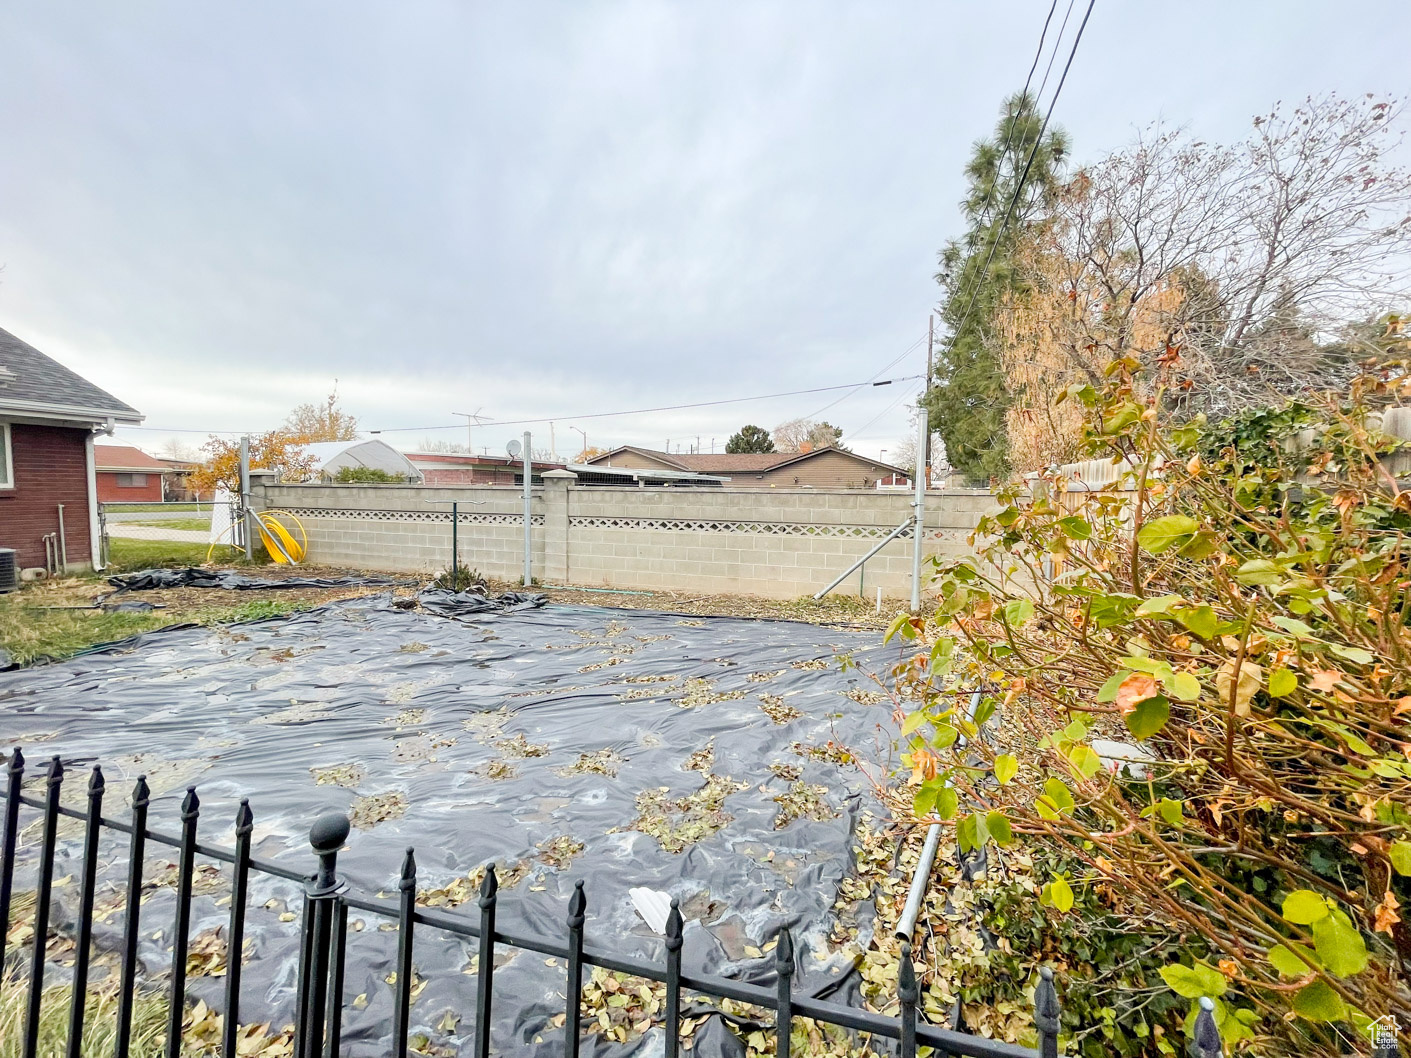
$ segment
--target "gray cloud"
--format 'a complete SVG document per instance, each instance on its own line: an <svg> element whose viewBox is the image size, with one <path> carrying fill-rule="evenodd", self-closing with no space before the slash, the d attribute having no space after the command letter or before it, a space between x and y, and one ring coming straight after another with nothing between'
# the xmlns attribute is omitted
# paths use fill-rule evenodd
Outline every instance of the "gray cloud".
<svg viewBox="0 0 1411 1058"><path fill-rule="evenodd" d="M0 10L7 59L0 67L0 322L141 407L155 428L264 429L338 379L351 407L369 428L455 422L451 412L480 409L503 420L562 413L596 410L678 403L855 381L870 377L924 332L937 247L960 227L961 170L973 139L989 131L1001 96L1022 84L1047 4L832 4L247 4L218 10L177 3L111 4L49 2ZM1114 147L1159 114L1213 138L1234 137L1271 101L1324 91L1383 91L1403 85L1404 5L1279 3L1156 5L1100 1L1058 110L1082 157ZM745 420L768 425L827 405L830 395L591 423L594 443L723 438ZM907 431L896 387L851 396L826 413L860 444L874 453ZM497 448L513 430L484 428L479 441ZM893 373L914 374L923 362L915 351Z"/></svg>

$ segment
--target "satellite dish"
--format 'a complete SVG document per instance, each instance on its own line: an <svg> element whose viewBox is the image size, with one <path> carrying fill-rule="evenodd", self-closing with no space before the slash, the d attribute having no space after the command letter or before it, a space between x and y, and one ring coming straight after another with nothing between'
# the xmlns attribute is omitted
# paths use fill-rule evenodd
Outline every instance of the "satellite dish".
<svg viewBox="0 0 1411 1058"><path fill-rule="evenodd" d="M517 458L521 455L522 449L521 443L517 440L510 440L505 448L511 460Z"/></svg>

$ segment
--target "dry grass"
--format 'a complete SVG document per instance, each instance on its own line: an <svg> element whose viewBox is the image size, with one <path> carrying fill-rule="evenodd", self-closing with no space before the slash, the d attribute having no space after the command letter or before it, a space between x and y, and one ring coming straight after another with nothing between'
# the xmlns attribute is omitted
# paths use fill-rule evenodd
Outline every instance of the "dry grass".
<svg viewBox="0 0 1411 1058"><path fill-rule="evenodd" d="M86 1058L108 1058L113 1054L116 1035L117 994L114 989L90 990L85 1007L83 1043L81 1053ZM168 1003L165 997L158 995L138 995L134 1004L130 1055L134 1058L160 1058L163 1053ZM59 1058L66 1054L71 1003L69 987L56 986L44 990L40 1013L38 1055L42 1058ZM26 981L7 978L0 986L0 1058L22 1058L28 985Z"/></svg>

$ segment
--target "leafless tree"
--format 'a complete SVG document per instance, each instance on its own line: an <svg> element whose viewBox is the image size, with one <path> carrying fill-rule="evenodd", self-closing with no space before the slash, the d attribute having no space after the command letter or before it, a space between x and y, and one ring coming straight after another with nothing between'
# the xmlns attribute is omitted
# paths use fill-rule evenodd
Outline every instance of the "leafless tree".
<svg viewBox="0 0 1411 1058"><path fill-rule="evenodd" d="M803 451L806 445L810 450L840 444L842 430L827 423L804 418L797 418L785 422L775 427L772 436L776 449L781 452L796 452Z"/></svg>
<svg viewBox="0 0 1411 1058"><path fill-rule="evenodd" d="M1395 129L1397 105L1370 96L1349 100L1330 95L1257 117L1247 141L1232 147L1209 144L1182 130L1155 126L1133 146L1083 170L1060 197L1050 224L1041 228L1030 254L1030 302L1048 302L1040 319L1066 318L1034 340L1032 327L1019 329L1017 346L1035 340L1072 375L1094 379L1109 360L1130 356L1163 369L1180 410L1222 416L1314 387L1327 388L1369 351L1370 320L1404 307L1411 295L1411 175L1388 160L1403 138Z"/></svg>

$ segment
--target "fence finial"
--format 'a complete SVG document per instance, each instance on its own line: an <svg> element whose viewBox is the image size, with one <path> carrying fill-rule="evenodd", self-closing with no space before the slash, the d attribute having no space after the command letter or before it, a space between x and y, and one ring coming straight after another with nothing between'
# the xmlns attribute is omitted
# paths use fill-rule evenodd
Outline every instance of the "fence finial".
<svg viewBox="0 0 1411 1058"><path fill-rule="evenodd" d="M138 776L135 782L132 797L132 808L137 809L145 809L150 801L150 790L145 774Z"/></svg>
<svg viewBox="0 0 1411 1058"><path fill-rule="evenodd" d="M495 902L498 890L498 880L495 865L491 863L487 865L484 877L482 881L478 903L483 910Z"/></svg>
<svg viewBox="0 0 1411 1058"><path fill-rule="evenodd" d="M238 807L235 823L235 830L237 838L252 832L253 828L253 815L248 798L242 798Z"/></svg>
<svg viewBox="0 0 1411 1058"><path fill-rule="evenodd" d="M88 787L88 795L90 799L96 796L101 796L105 789L105 780L101 770L101 766L95 765L91 772Z"/></svg>
<svg viewBox="0 0 1411 1058"><path fill-rule="evenodd" d="M57 754L51 758L48 768L46 780L47 784L51 786L62 782L64 774L64 770L61 759Z"/></svg>
<svg viewBox="0 0 1411 1058"><path fill-rule="evenodd" d="M13 751L8 766L8 770L12 773L22 772L25 766L25 759L20 747L16 746Z"/></svg>
<svg viewBox="0 0 1411 1058"><path fill-rule="evenodd" d="M781 976L793 977L795 971L794 962L794 949L789 928L785 926L779 930L776 948L776 972Z"/></svg>
<svg viewBox="0 0 1411 1058"><path fill-rule="evenodd" d="M666 946L669 951L679 951L682 945L684 924L679 909L679 902L676 898L672 898L666 925Z"/></svg>
<svg viewBox="0 0 1411 1058"><path fill-rule="evenodd" d="M586 898L583 880L576 881L574 892L571 895L568 907L568 925L570 929L582 929L586 915Z"/></svg>
<svg viewBox="0 0 1411 1058"><path fill-rule="evenodd" d="M1194 1034L1191 1043L1192 1058L1222 1058L1224 1052L1222 1042L1214 1014L1215 1005L1213 999L1202 996L1198 1002L1199 1009L1194 1026Z"/></svg>
<svg viewBox="0 0 1411 1058"><path fill-rule="evenodd" d="M181 810L181 819L185 821L197 815L199 810L200 803L195 786L189 786L183 799Z"/></svg>
<svg viewBox="0 0 1411 1058"><path fill-rule="evenodd" d="M406 848L399 880L399 889L405 891L415 886L416 874L416 864L414 854L414 848L410 846Z"/></svg>
<svg viewBox="0 0 1411 1058"><path fill-rule="evenodd" d="M337 855L349 836L351 825L349 818L341 812L330 812L319 817L311 827L309 835L310 844L319 859L319 870L308 896L315 898L334 892L339 888L336 872Z"/></svg>
<svg viewBox="0 0 1411 1058"><path fill-rule="evenodd" d="M1034 998L1034 1023L1039 1035L1040 1051L1043 1058L1054 1058L1058 1052L1057 1044L1061 1021L1061 1008L1053 978L1053 970L1046 966L1040 969L1040 979L1036 988Z"/></svg>

